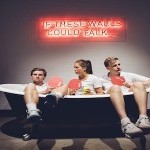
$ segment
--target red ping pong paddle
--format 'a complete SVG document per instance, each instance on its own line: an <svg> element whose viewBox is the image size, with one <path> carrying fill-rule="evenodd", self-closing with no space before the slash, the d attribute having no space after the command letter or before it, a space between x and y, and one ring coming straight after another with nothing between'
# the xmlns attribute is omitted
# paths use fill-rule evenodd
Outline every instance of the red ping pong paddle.
<svg viewBox="0 0 150 150"><path fill-rule="evenodd" d="M111 78L111 80L112 84L122 86L125 81L125 78L120 76L115 76Z"/></svg>
<svg viewBox="0 0 150 150"><path fill-rule="evenodd" d="M72 79L69 81L68 88L78 90L81 86L81 81L78 79Z"/></svg>
<svg viewBox="0 0 150 150"><path fill-rule="evenodd" d="M63 79L60 77L58 77L54 76L56 77L51 77L48 81L48 85L53 88L55 88L59 87L63 85Z"/></svg>

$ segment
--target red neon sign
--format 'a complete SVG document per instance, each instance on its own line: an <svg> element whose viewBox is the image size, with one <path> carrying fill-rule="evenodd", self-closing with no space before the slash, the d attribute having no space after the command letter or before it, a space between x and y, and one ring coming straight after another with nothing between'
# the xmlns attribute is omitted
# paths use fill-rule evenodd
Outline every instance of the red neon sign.
<svg viewBox="0 0 150 150"><path fill-rule="evenodd" d="M111 17L113 18L92 18L88 19L78 18L40 18L38 21L38 27L39 39L43 41L53 42L54 41L125 41L125 33L126 29L125 20L122 18L117 18Z"/></svg>

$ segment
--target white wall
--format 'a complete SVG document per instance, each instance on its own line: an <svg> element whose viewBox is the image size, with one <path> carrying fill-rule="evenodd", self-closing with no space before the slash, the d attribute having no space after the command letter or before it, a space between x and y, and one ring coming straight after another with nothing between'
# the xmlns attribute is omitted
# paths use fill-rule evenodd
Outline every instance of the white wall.
<svg viewBox="0 0 150 150"><path fill-rule="evenodd" d="M37 0L35 4L34 0L23 2L14 2L10 0L9 3L3 1L0 9L1 11L0 16L1 20L0 29L0 69L1 69L0 76L0 84L7 83L26 83L30 82L30 70L34 67L44 67L48 72L47 81L48 77L58 75L64 78L66 83L75 76L73 66L74 62L79 59L88 59L92 61L94 74L100 76L106 73L106 70L103 64L104 59L109 56L114 56L119 57L124 71L132 72L150 77L150 68L149 70L150 63L149 59L150 53L149 49L150 49L149 39L150 29L149 1L144 1L139 0L135 1L127 0L123 2L119 0L114 1L110 0L103 1L95 0L91 1L87 0L85 4L80 1L70 1L68 0L52 2L45 0L44 2ZM102 17L109 16L116 16L125 17L127 24L126 41L122 42L75 42L67 44L66 43L62 44L59 43L55 44L48 44L46 45L38 41L35 24L38 17L48 15L56 16L63 15L68 15L72 15L81 16L79 15L89 16L89 15ZM0 94L1 104L0 108L4 109L9 108L6 99ZM150 107L150 99L149 101L149 109Z"/></svg>

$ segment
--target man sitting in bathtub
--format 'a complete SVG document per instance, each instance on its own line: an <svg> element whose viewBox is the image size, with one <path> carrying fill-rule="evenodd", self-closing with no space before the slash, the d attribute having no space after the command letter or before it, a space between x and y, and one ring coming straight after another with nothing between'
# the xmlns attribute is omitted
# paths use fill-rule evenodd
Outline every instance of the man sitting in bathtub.
<svg viewBox="0 0 150 150"><path fill-rule="evenodd" d="M66 85L63 85L59 87L54 89L50 89L47 84L44 83L44 80L47 74L46 70L42 68L33 68L31 72L32 83L30 83L25 87L24 94L24 99L26 104L27 110L27 121L31 123L38 123L42 121L42 120L39 109L37 109L37 105L39 102L39 98L38 94L48 94L48 96L46 98L45 104L49 105L48 100L55 102L59 102L57 101L63 97L63 96L67 94L67 89L68 89Z"/></svg>
<svg viewBox="0 0 150 150"><path fill-rule="evenodd" d="M109 57L105 59L104 64L107 70L109 71L107 75L102 77L104 79L102 82L102 84L106 93L109 94L110 94L110 98L113 105L120 118L121 122L121 127L122 131L125 135L127 138L131 138L133 136L137 135L141 135L142 131L141 129L148 128L150 128L150 121L147 115L147 101L148 99L146 89L150 84L150 78L149 78L139 75L131 73L122 72L121 70L121 66L118 58L114 57ZM131 91L132 91L134 95L136 103L137 103L139 110L139 118L135 124L132 123L128 117L125 110L125 104L123 94L123 93ZM120 76L124 78L125 80L122 86L112 84L111 79L115 76Z"/></svg>

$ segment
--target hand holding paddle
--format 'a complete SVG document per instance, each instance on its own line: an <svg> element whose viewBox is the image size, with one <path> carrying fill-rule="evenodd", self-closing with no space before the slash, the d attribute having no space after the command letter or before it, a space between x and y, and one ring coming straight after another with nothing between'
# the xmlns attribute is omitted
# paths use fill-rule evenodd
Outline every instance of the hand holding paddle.
<svg viewBox="0 0 150 150"><path fill-rule="evenodd" d="M68 86L69 90L69 94L71 95L75 95L76 91L81 87L81 81L78 79L71 79L69 82Z"/></svg>

